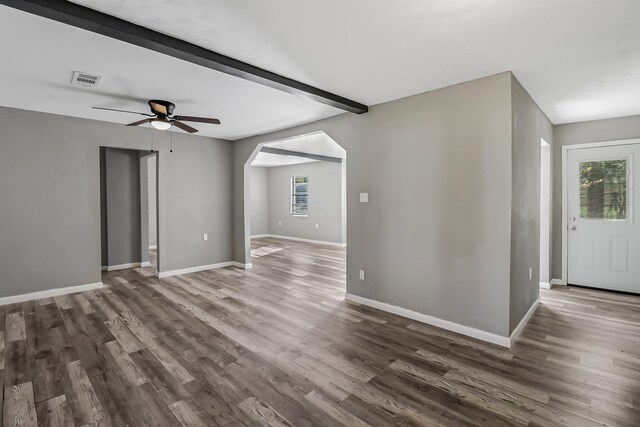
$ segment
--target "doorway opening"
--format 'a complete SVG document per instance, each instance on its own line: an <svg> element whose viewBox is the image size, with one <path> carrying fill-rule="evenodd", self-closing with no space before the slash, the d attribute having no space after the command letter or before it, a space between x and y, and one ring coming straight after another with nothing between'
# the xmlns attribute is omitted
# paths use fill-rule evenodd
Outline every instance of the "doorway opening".
<svg viewBox="0 0 640 427"><path fill-rule="evenodd" d="M551 276L550 269L551 255L550 251L551 235L551 219L552 217L551 204L552 197L551 192L551 146L543 139L541 139L540 190L540 287L546 289L550 289Z"/></svg>
<svg viewBox="0 0 640 427"><path fill-rule="evenodd" d="M158 190L158 183L157 153L140 152L140 167L141 233L141 267L150 267L152 272L157 275L158 271L158 200L157 194Z"/></svg>
<svg viewBox="0 0 640 427"><path fill-rule="evenodd" d="M158 168L158 153L154 152L108 147L100 147L100 193L101 215L101 263L103 271L134 269L143 276L150 276L158 274Z"/></svg>
<svg viewBox="0 0 640 427"><path fill-rule="evenodd" d="M346 269L344 258L347 231L346 222L346 150L324 132L316 132L289 138L260 144L245 164L245 238L247 253L247 263L252 263L288 248L287 253L317 253L322 250L328 257L335 256L336 268Z"/></svg>

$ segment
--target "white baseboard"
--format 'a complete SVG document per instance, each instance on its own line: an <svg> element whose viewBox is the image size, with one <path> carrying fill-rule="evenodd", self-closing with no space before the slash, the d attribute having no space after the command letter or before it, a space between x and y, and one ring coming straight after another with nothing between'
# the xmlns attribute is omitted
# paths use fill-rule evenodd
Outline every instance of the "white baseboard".
<svg viewBox="0 0 640 427"><path fill-rule="evenodd" d="M347 293L345 299L404 317L434 326L464 335L468 336L505 347L510 347L511 341L509 337L502 336L481 330L431 316L393 305Z"/></svg>
<svg viewBox="0 0 640 427"><path fill-rule="evenodd" d="M252 263L244 264L239 262L233 261L227 261L227 262L198 266L182 269L172 270L168 271L158 272L157 277L162 278L170 277L172 276L186 274L203 271L233 266L246 269L252 268Z"/></svg>
<svg viewBox="0 0 640 427"><path fill-rule="evenodd" d="M104 287L103 282L97 282L95 283L87 284L83 285L52 289L19 295L0 298L0 305L10 304L51 297L68 294L97 289Z"/></svg>
<svg viewBox="0 0 640 427"><path fill-rule="evenodd" d="M268 234L260 234L258 235L251 235L252 240L254 238L263 238L271 236Z"/></svg>
<svg viewBox="0 0 640 427"><path fill-rule="evenodd" d="M101 271L107 271L108 267L106 266L101 266Z"/></svg>
<svg viewBox="0 0 640 427"><path fill-rule="evenodd" d="M117 265L109 266L107 267L107 271L114 271L131 268L140 267L141 263L139 262L133 262L135 263L130 263Z"/></svg>
<svg viewBox="0 0 640 427"><path fill-rule="evenodd" d="M157 245L149 245L149 248L150 250L157 249Z"/></svg>
<svg viewBox="0 0 640 427"><path fill-rule="evenodd" d="M555 285L566 286L566 282L565 282L561 279L552 279L550 283L550 285L551 287Z"/></svg>
<svg viewBox="0 0 640 427"><path fill-rule="evenodd" d="M246 269L250 269L252 268L252 264L250 263L244 264L239 262L233 261L232 260L232 265L236 267Z"/></svg>
<svg viewBox="0 0 640 427"><path fill-rule="evenodd" d="M253 238L258 238L267 237L297 241L309 243L321 244L331 246L346 248L347 245L344 243L340 243L324 241L314 240L287 236L270 234L261 235L251 236Z"/></svg>
<svg viewBox="0 0 640 427"><path fill-rule="evenodd" d="M146 261L141 263L140 262L140 267L149 267L151 266L151 262L150 261Z"/></svg>
<svg viewBox="0 0 640 427"><path fill-rule="evenodd" d="M546 282L540 282L539 286L540 286L541 289L545 289L547 290L551 289L551 284Z"/></svg>
<svg viewBox="0 0 640 427"><path fill-rule="evenodd" d="M539 305L540 301L540 297L538 297L521 320L518 325L514 330L509 338L510 342L510 347L515 342L522 332Z"/></svg>
<svg viewBox="0 0 640 427"><path fill-rule="evenodd" d="M209 270L227 267L232 266L233 262L229 261L227 262L198 266L182 269L159 272L157 277L162 278L191 273Z"/></svg>

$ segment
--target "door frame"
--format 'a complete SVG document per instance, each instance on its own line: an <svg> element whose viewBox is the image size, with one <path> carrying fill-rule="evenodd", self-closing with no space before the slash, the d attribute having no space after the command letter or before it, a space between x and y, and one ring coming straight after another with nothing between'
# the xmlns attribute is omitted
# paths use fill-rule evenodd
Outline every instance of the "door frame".
<svg viewBox="0 0 640 427"><path fill-rule="evenodd" d="M562 234L562 285L568 285L568 155L570 150L593 148L600 148L614 146L640 144L640 138L617 140L568 145L562 146Z"/></svg>

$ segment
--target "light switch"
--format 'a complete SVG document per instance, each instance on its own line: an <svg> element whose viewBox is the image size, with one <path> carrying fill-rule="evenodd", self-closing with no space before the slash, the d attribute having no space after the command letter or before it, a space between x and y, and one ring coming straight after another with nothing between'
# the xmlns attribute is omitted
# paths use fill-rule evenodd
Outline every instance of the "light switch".
<svg viewBox="0 0 640 427"><path fill-rule="evenodd" d="M208 234L204 233L206 234L203 234L203 240L206 241L208 240Z"/></svg>
<svg viewBox="0 0 640 427"><path fill-rule="evenodd" d="M359 279L361 280L365 280L365 272L364 270L360 270L359 273Z"/></svg>
<svg viewBox="0 0 640 427"><path fill-rule="evenodd" d="M368 203L368 193L360 193L360 202L363 203Z"/></svg>

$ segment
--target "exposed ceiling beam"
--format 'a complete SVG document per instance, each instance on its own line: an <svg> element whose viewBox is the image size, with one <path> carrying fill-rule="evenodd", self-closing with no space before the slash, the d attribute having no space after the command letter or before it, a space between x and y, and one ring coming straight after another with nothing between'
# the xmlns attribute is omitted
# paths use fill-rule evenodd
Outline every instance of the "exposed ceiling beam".
<svg viewBox="0 0 640 427"><path fill-rule="evenodd" d="M112 16L65 0L0 0L1 4L99 34L190 62L205 67L289 93L304 96L321 103L354 113L360 114L368 112L368 107L360 103L252 65L173 37L152 30Z"/></svg>
<svg viewBox="0 0 640 427"><path fill-rule="evenodd" d="M314 160L324 161L338 163L342 163L343 159L342 158L327 156L313 154L294 151L263 146L261 149L261 152L272 154L291 156L306 158Z"/></svg>

